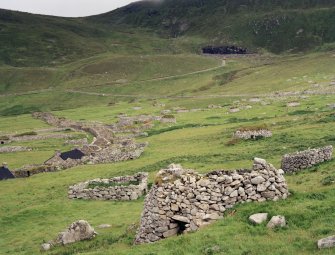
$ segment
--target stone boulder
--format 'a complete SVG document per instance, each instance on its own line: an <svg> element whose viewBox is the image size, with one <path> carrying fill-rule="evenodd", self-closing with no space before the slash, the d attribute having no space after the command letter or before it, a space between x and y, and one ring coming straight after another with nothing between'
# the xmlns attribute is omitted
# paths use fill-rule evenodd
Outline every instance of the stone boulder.
<svg viewBox="0 0 335 255"><path fill-rule="evenodd" d="M267 227L272 229L278 227L285 227L286 225L286 220L284 216L279 215L277 216L273 216L269 222L268 221Z"/></svg>
<svg viewBox="0 0 335 255"><path fill-rule="evenodd" d="M41 251L47 251L51 249L51 244L49 243L43 243L41 246Z"/></svg>
<svg viewBox="0 0 335 255"><path fill-rule="evenodd" d="M97 234L94 229L87 221L83 220L79 220L71 224L67 230L63 232L60 233L56 241L56 243L58 243L64 245L84 240L89 240L95 237Z"/></svg>
<svg viewBox="0 0 335 255"><path fill-rule="evenodd" d="M260 224L264 222L268 219L268 213L256 213L258 214L254 214L249 217L249 221L254 224Z"/></svg>
<svg viewBox="0 0 335 255"><path fill-rule="evenodd" d="M319 249L328 248L330 248L335 247L335 236L329 236L329 237L318 240L317 244Z"/></svg>

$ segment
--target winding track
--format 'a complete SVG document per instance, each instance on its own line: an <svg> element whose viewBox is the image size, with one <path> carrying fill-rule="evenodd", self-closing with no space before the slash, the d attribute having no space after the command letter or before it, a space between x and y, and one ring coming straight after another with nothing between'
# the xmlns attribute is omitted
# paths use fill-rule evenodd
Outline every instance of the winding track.
<svg viewBox="0 0 335 255"><path fill-rule="evenodd" d="M116 94L106 93L90 92L79 90L80 88L70 89L64 91L68 93L88 95L94 96L111 97L126 97L133 98L156 99L180 99L184 98L197 99L225 98L234 97L278 97L282 96L286 97L302 95L334 95L335 91L316 91L318 90L310 91L284 92L279 91L270 93L260 94L230 94L226 95L222 94L210 95L184 96L148 96L144 95L124 94ZM149 82L166 80L189 76L199 74L216 70L226 66L226 60L222 60L221 64L218 66L201 70L183 74L162 77L136 81L124 83L119 84L126 85L137 83L144 83ZM4 94L0 94L0 97L16 96L20 96L54 91L54 88L50 88L46 89L36 90L19 93ZM97 84L89 87L95 87L107 85L112 83L105 83L101 84Z"/></svg>

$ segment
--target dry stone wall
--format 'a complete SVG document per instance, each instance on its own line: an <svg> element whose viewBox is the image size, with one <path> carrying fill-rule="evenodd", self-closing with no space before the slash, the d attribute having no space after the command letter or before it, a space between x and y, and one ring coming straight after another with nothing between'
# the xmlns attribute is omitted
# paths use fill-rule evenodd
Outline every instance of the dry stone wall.
<svg viewBox="0 0 335 255"><path fill-rule="evenodd" d="M146 193L148 188L148 174L142 172L132 176L127 176L117 177L109 179L96 179L80 183L69 187L68 194L69 199L101 200L135 200Z"/></svg>
<svg viewBox="0 0 335 255"><path fill-rule="evenodd" d="M30 151L33 149L21 146L2 146L4 147L0 147L0 153L8 153L19 152Z"/></svg>
<svg viewBox="0 0 335 255"><path fill-rule="evenodd" d="M303 169L311 167L315 165L332 159L333 147L331 146L327 146L321 148L311 149L294 153L292 154L288 154L284 155L282 159L281 166L284 171L285 172L290 173L299 171Z"/></svg>
<svg viewBox="0 0 335 255"><path fill-rule="evenodd" d="M256 139L261 137L264 138L272 137L272 132L266 129L262 129L260 130L247 130L241 131L243 130L238 130L234 133L234 137L241 139L246 139L244 140L252 139Z"/></svg>
<svg viewBox="0 0 335 255"><path fill-rule="evenodd" d="M22 178L29 177L33 175L42 173L55 172L60 170L61 168L57 166L53 165L47 165L44 164L40 165L26 165L21 168L17 169L16 168L13 172L13 175L17 178Z"/></svg>
<svg viewBox="0 0 335 255"><path fill-rule="evenodd" d="M148 143L136 143L135 140L130 137L115 136L115 129L100 123L95 122L89 123L74 121L58 117L50 113L33 112L33 117L44 121L50 125L54 125L58 128L70 128L79 131L88 132L94 136L93 142L89 144L87 143L87 139L77 140L83 145L78 149L85 155L80 159L73 159L69 158L64 161L60 156L58 151L56 154L41 165L27 165L15 170L15 177L28 177L32 175L44 172L52 172L73 167L82 164L87 164L108 163L129 160L139 158L143 152ZM140 120L146 120L143 116ZM123 132L127 132L129 130L123 130ZM75 145L77 141L71 144ZM116 129L119 130L119 125ZM66 138L70 138L67 135Z"/></svg>
<svg viewBox="0 0 335 255"><path fill-rule="evenodd" d="M145 243L154 242L164 238L190 231L195 231L201 227L210 223L222 217L227 208L232 208L236 203L253 202L251 201L262 202L268 200L273 200L286 199L288 195L287 185L281 170L277 170L273 166L262 159L255 158L252 170L220 171L216 171L203 175L198 174L192 170L185 170L179 165L170 165L168 169L161 170L156 177L156 183L146 197L140 225L136 236L135 243Z"/></svg>

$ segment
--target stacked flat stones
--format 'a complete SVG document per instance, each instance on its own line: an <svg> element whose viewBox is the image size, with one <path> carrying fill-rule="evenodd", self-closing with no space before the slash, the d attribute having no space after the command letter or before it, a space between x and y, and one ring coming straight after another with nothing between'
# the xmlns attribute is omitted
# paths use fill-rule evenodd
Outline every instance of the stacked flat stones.
<svg viewBox="0 0 335 255"><path fill-rule="evenodd" d="M109 179L96 179L80 183L69 187L68 194L69 199L99 200L135 200L146 193L148 188L148 173L140 172L133 176L127 176L117 177ZM129 182L138 182L138 185L125 185ZM120 184L116 186L112 186L108 187L108 184L116 184L114 183ZM97 185L97 186L93 188L89 188L90 184ZM99 186L99 184L106 184L106 186ZM122 184L126 184L123 186Z"/></svg>
<svg viewBox="0 0 335 255"><path fill-rule="evenodd" d="M246 140L251 139L255 139L259 137L263 137L265 138L272 137L272 132L268 130L264 129L259 129L261 130L246 130L244 131L238 130L234 133L234 137L241 139L245 139Z"/></svg>
<svg viewBox="0 0 335 255"><path fill-rule="evenodd" d="M196 230L222 217L224 212L227 208L231 208L237 203L272 200L286 199L288 195L288 191L286 182L280 171L276 169L264 160L255 158L252 170L224 171L215 171L203 176L194 172L193 170L185 170L179 165L170 165L168 169L164 169L159 172L156 178L156 183L147 196L142 214L141 223L136 236L135 243L145 243L154 242L177 234Z"/></svg>
<svg viewBox="0 0 335 255"><path fill-rule="evenodd" d="M30 151L33 149L21 146L3 146L5 147L0 147L0 153L10 153L17 152Z"/></svg>
<svg viewBox="0 0 335 255"><path fill-rule="evenodd" d="M328 146L324 147L315 149L311 149L294 153L292 154L287 154L283 156L281 164L281 168L285 171L284 172L290 173L299 171L303 169L311 167L315 165L332 159L333 147L331 146Z"/></svg>

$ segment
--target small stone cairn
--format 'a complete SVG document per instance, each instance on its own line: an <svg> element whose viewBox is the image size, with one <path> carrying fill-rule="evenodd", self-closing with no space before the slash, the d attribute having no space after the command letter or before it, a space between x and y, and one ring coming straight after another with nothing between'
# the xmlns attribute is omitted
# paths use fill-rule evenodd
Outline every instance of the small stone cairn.
<svg viewBox="0 0 335 255"><path fill-rule="evenodd" d="M203 226L207 225L218 219L222 218L226 209L231 208L237 203L250 202L262 202L268 200L276 201L280 199L286 199L288 195L288 191L286 182L280 171L276 169L270 164L263 159L255 158L252 170L221 171L215 171L202 176L192 170L185 170L179 165L172 164L167 169L163 169L159 171L156 177L155 184L146 197L140 225L135 241L136 244L154 242L175 235L197 230Z"/></svg>
<svg viewBox="0 0 335 255"><path fill-rule="evenodd" d="M96 179L83 182L77 184L69 187L68 194L69 199L100 200L135 200L146 193L148 188L148 173L140 172L133 176L127 176L117 177L109 179Z"/></svg>
<svg viewBox="0 0 335 255"><path fill-rule="evenodd" d="M308 168L320 163L331 160L332 159L333 147L331 146L325 146L325 147L313 149L309 149L304 151L297 152L292 154L287 154L283 156L281 164L281 168L287 173L291 173L300 171L300 170Z"/></svg>

